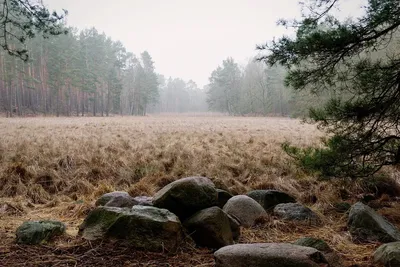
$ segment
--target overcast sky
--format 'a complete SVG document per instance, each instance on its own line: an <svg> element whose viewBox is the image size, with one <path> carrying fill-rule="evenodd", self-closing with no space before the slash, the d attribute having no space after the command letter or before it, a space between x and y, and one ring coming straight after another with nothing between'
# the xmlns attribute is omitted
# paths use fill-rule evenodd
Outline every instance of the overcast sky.
<svg viewBox="0 0 400 267"><path fill-rule="evenodd" d="M255 46L266 42L275 36L279 37L285 32L284 28L276 26L276 21L281 18L290 18L299 17L300 9L297 4L298 0L110 0L43 0L50 9L60 10L62 8L69 10L68 25L77 27L81 29L94 27L110 36L115 40L120 40L128 50L138 55L146 49L155 60L156 71L166 76L179 77L185 80L192 79L201 87L208 83L208 78L213 70L225 59L230 56L243 65L249 58L256 55ZM347 0L346 15L356 12L360 5L358 0Z"/></svg>

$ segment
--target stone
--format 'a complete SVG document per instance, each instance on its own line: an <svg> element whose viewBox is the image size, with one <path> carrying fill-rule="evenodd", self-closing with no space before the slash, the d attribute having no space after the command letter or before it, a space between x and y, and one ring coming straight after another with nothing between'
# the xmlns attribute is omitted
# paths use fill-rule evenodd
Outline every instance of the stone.
<svg viewBox="0 0 400 267"><path fill-rule="evenodd" d="M66 227L62 222L49 220L44 220L40 221L29 221L25 222L17 228L16 233L16 242L19 244L31 244L29 245L37 244L41 244L49 241L53 238L61 235L65 233Z"/></svg>
<svg viewBox="0 0 400 267"><path fill-rule="evenodd" d="M341 213L345 213L349 211L351 207L351 204L346 202L337 202L339 203L334 203L333 206L335 211Z"/></svg>
<svg viewBox="0 0 400 267"><path fill-rule="evenodd" d="M245 195L238 195L229 199L223 208L226 213L231 216L238 220L241 226L246 227L250 227L255 225L257 219L261 217L266 215L266 212L262 206L257 202L253 199Z"/></svg>
<svg viewBox="0 0 400 267"><path fill-rule="evenodd" d="M224 208L223 207L229 199L233 197L233 195L226 191L221 189L217 189L218 197L218 205L220 208Z"/></svg>
<svg viewBox="0 0 400 267"><path fill-rule="evenodd" d="M237 244L223 247L214 253L216 263L216 267L263 267L315 267L328 266L328 263L321 252L313 248L306 247L283 243L257 243L253 244Z"/></svg>
<svg viewBox="0 0 400 267"><path fill-rule="evenodd" d="M368 206L360 202L358 202L352 206L349 213L349 216L347 225L350 233L355 240L362 242L374 242L378 241L383 243L387 243L396 241L400 241L400 233L397 227L396 227L375 211Z"/></svg>
<svg viewBox="0 0 400 267"><path fill-rule="evenodd" d="M375 252L373 256L374 258L374 262L385 266L392 267L399 267L400 265L400 242L393 242L385 244L384 244L379 247Z"/></svg>
<svg viewBox="0 0 400 267"><path fill-rule="evenodd" d="M162 251L175 252L183 237L183 229L180 221L176 215L167 210L148 206L142 206L138 205L131 208L105 207L107 206L98 207L89 213L79 228L79 233L84 239L93 240L107 238L122 240L136 248L158 252Z"/></svg>
<svg viewBox="0 0 400 267"><path fill-rule="evenodd" d="M211 248L218 248L229 245L233 244L233 236L230 223L230 220L223 210L215 206L200 211L196 213L185 221L183 224L197 245L206 247Z"/></svg>
<svg viewBox="0 0 400 267"><path fill-rule="evenodd" d="M166 209L177 215L182 221L199 211L206 208L219 205L218 204L217 192L213 183L207 177L187 177L173 182L167 185L155 194L153 198L153 206Z"/></svg>
<svg viewBox="0 0 400 267"><path fill-rule="evenodd" d="M240 230L240 223L237 219L230 215L227 215L229 219L231 229L233 237L233 240L236 241L240 238L241 231Z"/></svg>
<svg viewBox="0 0 400 267"><path fill-rule="evenodd" d="M316 213L307 207L304 206L298 203L283 203L275 206L274 211L273 209L274 214L286 220L305 221L314 224L316 224L320 222L320 220Z"/></svg>
<svg viewBox="0 0 400 267"><path fill-rule="evenodd" d="M133 206L138 204L138 202L134 200L134 198L130 196L116 196L112 198L103 206L114 207L119 207L123 208L124 207L128 208L132 208Z"/></svg>
<svg viewBox="0 0 400 267"><path fill-rule="evenodd" d="M301 246L311 247L316 249L322 252L328 252L332 251L332 250L327 243L323 240L311 237L303 237L305 238L301 238L295 241L293 244Z"/></svg>
<svg viewBox="0 0 400 267"><path fill-rule="evenodd" d="M276 190L255 190L248 193L247 194L247 195L255 200L267 211L272 209L277 205L283 203L293 203L297 201L291 196L283 192Z"/></svg>
<svg viewBox="0 0 400 267"><path fill-rule="evenodd" d="M130 197L130 196L127 192L121 191L113 191L115 192L110 192L102 195L95 203L95 206L103 206L107 204L112 198L117 197Z"/></svg>
<svg viewBox="0 0 400 267"><path fill-rule="evenodd" d="M138 196L133 198L137 203L137 205L149 206L153 206L153 197L143 196Z"/></svg>

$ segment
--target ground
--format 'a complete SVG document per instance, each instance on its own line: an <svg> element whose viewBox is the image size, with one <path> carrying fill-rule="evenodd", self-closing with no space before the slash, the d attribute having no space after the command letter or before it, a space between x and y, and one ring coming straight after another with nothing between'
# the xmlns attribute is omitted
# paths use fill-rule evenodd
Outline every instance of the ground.
<svg viewBox="0 0 400 267"><path fill-rule="evenodd" d="M310 236L322 238L342 257L346 266L372 266L371 255L378 244L355 244L346 230L346 215L334 211L333 204L344 201L353 203L366 194L382 190L378 185L356 181L321 181L300 169L281 149L280 144L287 141L299 146L318 145L323 134L312 125L288 118L247 118L204 116L149 116L145 117L76 118L0 118L0 266L213 266L212 251L185 246L175 255L147 253L104 243L90 243L77 237L77 228L93 205L96 198L104 193L115 190L126 190L133 195L153 195L156 191L170 182L182 177L200 175L210 177L218 187L227 189L235 194L245 193L252 189L279 189L291 194L304 204L310 207L323 217L324 225L319 227L283 222L272 216L265 218L254 228L243 230L240 242L291 242L301 237ZM14 244L15 230L23 221L46 218L61 220L68 225L67 236L46 245L29 247ZM399 206L389 193L383 192L373 204L394 223L400 226ZM387 174L393 179L397 178L398 172L392 168Z"/></svg>

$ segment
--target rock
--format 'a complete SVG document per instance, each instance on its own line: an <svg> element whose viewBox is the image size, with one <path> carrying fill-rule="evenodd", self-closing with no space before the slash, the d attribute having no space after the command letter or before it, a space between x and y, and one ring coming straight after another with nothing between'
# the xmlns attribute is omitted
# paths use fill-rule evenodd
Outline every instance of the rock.
<svg viewBox="0 0 400 267"><path fill-rule="evenodd" d="M239 244L227 246L220 249L214 253L216 263L215 267L244 267L248 266L255 267L314 267L328 266L328 263L321 252L313 248L306 247L283 243L257 243L255 244Z"/></svg>
<svg viewBox="0 0 400 267"><path fill-rule="evenodd" d="M318 216L310 209L298 203L283 203L275 206L274 210L274 214L286 220L306 221L315 224L320 222L320 220Z"/></svg>
<svg viewBox="0 0 400 267"><path fill-rule="evenodd" d="M231 216L238 220L241 226L245 227L249 227L253 226L258 218L262 216L267 215L263 207L253 199L245 195L238 195L229 199L223 208L226 213Z"/></svg>
<svg viewBox="0 0 400 267"><path fill-rule="evenodd" d="M153 197L143 196L138 196L133 198L137 203L137 205L148 206L153 206Z"/></svg>
<svg viewBox="0 0 400 267"><path fill-rule="evenodd" d="M153 201L153 206L166 209L177 215L182 220L186 219L198 211L210 207L218 205L217 192L213 183L207 177L188 177L173 182L167 185L155 194Z"/></svg>
<svg viewBox="0 0 400 267"><path fill-rule="evenodd" d="M29 221L25 222L17 228L16 233L16 242L20 244L39 244L44 243L52 239L53 237L61 235L65 233L66 227L62 222L57 221L45 220L40 221Z"/></svg>
<svg viewBox="0 0 400 267"><path fill-rule="evenodd" d="M127 242L134 247L150 251L165 251L175 252L183 237L183 229L180 221L177 216L167 210L148 206L142 206L138 205L131 208L133 209L112 207L98 207L89 213L79 228L79 232L85 239L92 240L103 238L113 238L123 240Z"/></svg>
<svg viewBox="0 0 400 267"><path fill-rule="evenodd" d="M196 213L188 219L183 224L188 231L190 235L196 243L200 246L204 246L210 248L218 248L229 245L233 244L233 236L231 228L230 221L228 217L223 210L215 206L200 211Z"/></svg>
<svg viewBox="0 0 400 267"><path fill-rule="evenodd" d="M322 252L327 252L332 251L332 250L327 243L323 240L311 237L303 237L305 238L301 238L295 241L293 244L301 246L310 247L314 248Z"/></svg>
<svg viewBox="0 0 400 267"><path fill-rule="evenodd" d="M218 197L218 205L220 208L224 208L223 207L229 199L233 197L233 195L226 191L221 189L217 189Z"/></svg>
<svg viewBox="0 0 400 267"><path fill-rule="evenodd" d="M321 251L325 258L329 263L329 267L342 267L343 263L339 255L323 240L311 237L305 237L299 239L292 244L302 246L314 248L320 251Z"/></svg>
<svg viewBox="0 0 400 267"><path fill-rule="evenodd" d="M112 198L103 206L114 207L119 207L123 208L124 207L128 208L132 208L133 206L138 204L138 202L134 200L135 199L130 196L116 196Z"/></svg>
<svg viewBox="0 0 400 267"><path fill-rule="evenodd" d="M375 251L374 256L374 262L377 263L390 267L399 267L400 265L400 242L392 242L390 243L384 244L382 245Z"/></svg>
<svg viewBox="0 0 400 267"><path fill-rule="evenodd" d="M337 203L333 203L335 204L333 205L336 212L343 213L345 213L349 211L351 207L351 205L349 203L345 202L341 202Z"/></svg>
<svg viewBox="0 0 400 267"><path fill-rule="evenodd" d="M283 192L275 190L255 190L248 193L247 194L247 195L255 200L266 210L270 210L276 206L277 205L283 203L293 203L297 201L291 196Z"/></svg>
<svg viewBox="0 0 400 267"><path fill-rule="evenodd" d="M375 242L377 241L385 243L397 241L400 241L400 233L398 229L383 217L377 213L370 207L360 202L358 202L352 206L349 213L349 218L347 223L349 231L354 239L363 242Z"/></svg>
<svg viewBox="0 0 400 267"><path fill-rule="evenodd" d="M233 240L236 241L239 239L241 233L240 228L240 222L235 218L233 216L227 215L229 219L231 229L233 237Z"/></svg>
<svg viewBox="0 0 400 267"><path fill-rule="evenodd" d="M107 204L112 198L117 197L130 197L130 196L127 192L119 191L114 191L116 192L112 192L104 194L95 202L96 207L97 206L103 206Z"/></svg>

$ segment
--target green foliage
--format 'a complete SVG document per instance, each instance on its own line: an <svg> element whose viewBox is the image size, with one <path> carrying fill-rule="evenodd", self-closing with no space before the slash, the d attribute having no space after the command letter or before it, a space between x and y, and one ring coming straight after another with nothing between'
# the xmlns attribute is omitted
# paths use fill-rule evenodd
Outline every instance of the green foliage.
<svg viewBox="0 0 400 267"><path fill-rule="evenodd" d="M325 105L310 109L310 119L331 136L325 143L325 148L312 148L301 150L285 149L299 158L302 165L308 168L318 170L322 175L335 176L366 176L374 174L386 165L397 165L400 161L400 110L400 52L399 32L400 22L400 6L397 0L369 0L365 8L365 15L353 20L339 21L330 14L331 9L341 1L335 0L314 0L310 14L305 14L302 21L292 23L298 30L295 38L283 37L277 41L259 47L260 50L268 50L270 53L260 58L271 65L280 64L288 69L286 84L298 91L306 90L315 94L328 93L330 99Z"/></svg>

